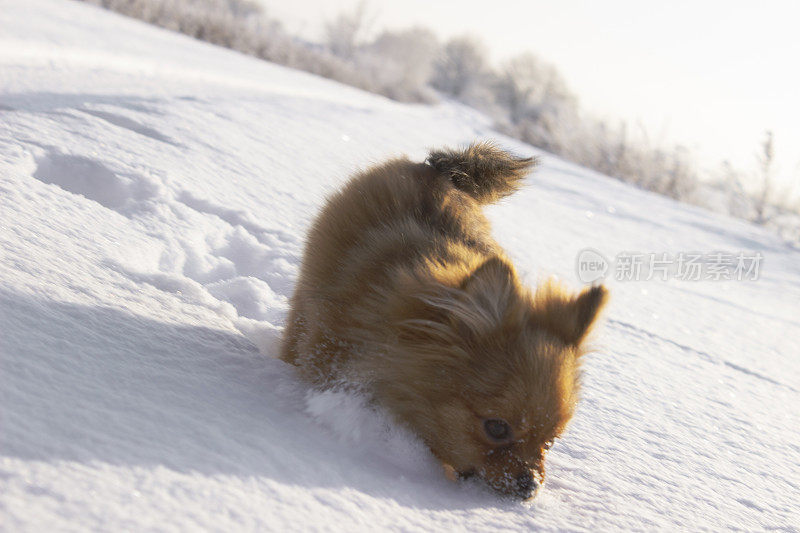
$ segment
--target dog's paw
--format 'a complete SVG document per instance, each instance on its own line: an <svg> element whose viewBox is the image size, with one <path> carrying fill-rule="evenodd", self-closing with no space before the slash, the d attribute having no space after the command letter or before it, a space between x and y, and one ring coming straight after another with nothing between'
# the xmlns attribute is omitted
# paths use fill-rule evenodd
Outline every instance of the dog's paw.
<svg viewBox="0 0 800 533"><path fill-rule="evenodd" d="M454 482L459 479L459 474L451 465L443 463L442 465L445 477L449 480Z"/></svg>

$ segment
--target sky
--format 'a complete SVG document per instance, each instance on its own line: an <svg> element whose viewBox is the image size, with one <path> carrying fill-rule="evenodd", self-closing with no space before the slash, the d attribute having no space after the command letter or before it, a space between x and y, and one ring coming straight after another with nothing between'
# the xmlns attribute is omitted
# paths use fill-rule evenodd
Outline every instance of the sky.
<svg viewBox="0 0 800 533"><path fill-rule="evenodd" d="M794 194L800 192L800 2L783 1L746 2L709 0L661 2L634 0L579 1L451 0L367 0L372 31L416 25L427 26L443 38L466 33L478 35L485 41L495 63L524 51L531 51L558 67L588 113L615 122L623 119L633 126L643 125L653 142L691 147L701 165L713 168L726 159L740 169L755 169L757 152L767 130L774 131L777 180L785 186L794 185ZM320 39L325 22L341 11L352 10L358 1L294 0L290 2L262 1L270 15L284 22L288 30L311 39Z"/></svg>

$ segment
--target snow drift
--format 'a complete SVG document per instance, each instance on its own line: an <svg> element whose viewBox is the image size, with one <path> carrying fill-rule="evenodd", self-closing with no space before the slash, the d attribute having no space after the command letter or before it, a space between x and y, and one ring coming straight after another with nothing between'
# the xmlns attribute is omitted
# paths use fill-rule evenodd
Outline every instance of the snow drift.
<svg viewBox="0 0 800 533"><path fill-rule="evenodd" d="M610 256L620 252L745 251L764 254L758 281L612 281L609 320L585 366L583 401L568 433L549 453L548 483L538 499L527 505L500 499L477 483L449 483L423 445L358 396L309 390L274 356L300 258L304 233L324 197L358 168L402 152L421 159L428 148L492 137L521 154L537 154L534 149L498 135L483 116L451 103L432 107L399 104L354 89L217 48L88 6L63 0L0 1L0 441L0 511L4 528L11 530L348 530L367 529L436 530L759 529L798 530L800 352L800 254L761 229L648 194L542 153L544 164L521 193L488 211L499 240L531 283L553 273L577 285L573 261L586 246Z"/></svg>

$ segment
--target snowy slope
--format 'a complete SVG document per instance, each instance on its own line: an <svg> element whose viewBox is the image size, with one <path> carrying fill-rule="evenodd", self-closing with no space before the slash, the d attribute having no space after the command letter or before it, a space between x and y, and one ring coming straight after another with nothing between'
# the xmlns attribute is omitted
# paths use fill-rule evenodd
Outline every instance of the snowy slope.
<svg viewBox="0 0 800 533"><path fill-rule="evenodd" d="M578 286L573 264L579 250L590 246L612 257L619 252L746 251L765 255L759 281L701 282L609 282L613 298L606 325L585 365L583 401L572 426L549 454L547 486L531 505L500 499L476 483L449 483L423 445L356 396L311 392L274 356L299 262L304 233L323 198L357 168L403 152L420 159L429 147L494 137L522 154L536 151L495 134L485 118L459 106L405 106L322 79L255 60L68 0L0 0L0 469L0 527L8 531L101 530L503 530L529 528L548 530L800 530L800 254L759 229L642 192L548 156L525 190L490 210L496 233L531 283L553 273Z"/></svg>

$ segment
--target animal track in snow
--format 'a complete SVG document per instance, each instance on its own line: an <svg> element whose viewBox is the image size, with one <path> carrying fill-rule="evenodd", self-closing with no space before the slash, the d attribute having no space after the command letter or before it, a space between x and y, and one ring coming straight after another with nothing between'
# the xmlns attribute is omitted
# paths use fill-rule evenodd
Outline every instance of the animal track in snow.
<svg viewBox="0 0 800 533"><path fill-rule="evenodd" d="M69 192L83 196L113 210L119 210L129 198L128 185L104 165L94 160L80 156L49 154L39 160L37 168L33 176L43 182L55 185Z"/></svg>
<svg viewBox="0 0 800 533"><path fill-rule="evenodd" d="M217 283L235 278L255 278L267 284L274 295L284 299L288 296L297 271L298 256L297 252L298 244L294 237L280 230L266 228L251 220L249 213L224 207L207 200L197 198L182 190L177 196L180 203L199 214L221 222L226 227L225 234L215 239L206 239L202 250L192 247L188 248L183 270L184 274L200 283ZM241 302L241 289L237 300Z"/></svg>
<svg viewBox="0 0 800 533"><path fill-rule="evenodd" d="M127 129L133 132L146 137L175 146L180 146L180 144L162 134L156 130L127 117L113 113L98 110L82 108L81 112L94 116L121 128Z"/></svg>
<svg viewBox="0 0 800 533"><path fill-rule="evenodd" d="M37 159L37 167L32 176L44 183L55 185L68 192L79 195L126 216L131 216L139 207L141 203L155 198L161 194L161 185L154 180L138 175L125 176L114 172L101 162L82 156L48 152Z"/></svg>
<svg viewBox="0 0 800 533"><path fill-rule="evenodd" d="M214 297L233 306L241 317L262 321L266 320L274 324L279 323L287 309L288 296L296 271L285 244L274 246L264 244L242 226L233 226L215 217L216 224L223 224L215 236L213 231L204 234L201 239L180 239L178 249L171 247L166 250L161 262L163 270L178 270L183 276L200 284ZM206 218L210 215L200 213Z"/></svg>
<svg viewBox="0 0 800 533"><path fill-rule="evenodd" d="M278 230L264 228L257 223L252 221L246 212L220 206L208 200L199 198L184 190L178 194L177 200L193 210L206 214L218 217L232 226L241 226L256 237L261 242L265 244L292 243L296 241L295 236L289 233Z"/></svg>
<svg viewBox="0 0 800 533"><path fill-rule="evenodd" d="M268 283L255 277L236 277L231 279L208 284L206 288L211 295L220 300L230 303L236 310L239 316L261 321L265 320L273 324L280 322L286 310L286 299L276 295Z"/></svg>
<svg viewBox="0 0 800 533"><path fill-rule="evenodd" d="M253 324L239 324L237 317L259 322L269 322L271 327L281 322L288 308L288 298L296 273L298 243L296 238L278 229L267 228L253 221L249 213L225 207L197 197L185 191L171 192L161 179L140 173L114 171L111 166L90 157L61 153L51 147L44 147L44 154L36 158L36 167L33 176L41 182L57 186L70 193L76 194L132 219L137 218L151 229L151 235L161 240L165 246L154 272L133 272L122 269L116 269L135 281L149 284L165 292L178 293L230 319L248 336L261 334ZM184 220L179 233L158 229L169 227L162 218L175 216Z"/></svg>
<svg viewBox="0 0 800 533"><path fill-rule="evenodd" d="M37 157L33 176L40 181L96 202L106 208L147 225L149 234L165 243L161 259L143 272L121 272L132 279L190 299L236 321L236 316L260 322L279 323L284 315L297 267L299 242L296 236L279 228L268 228L254 220L250 213L208 200L182 189L170 189L168 181L138 169L127 169L124 165L83 154L64 153L59 148L34 144L44 152ZM176 141L133 117L157 114L157 100L128 99L115 95L100 95L40 93L17 98L28 113L57 113L74 117L81 115L87 120L101 121L155 141L180 146ZM172 226L166 222L174 216L184 220L183 224Z"/></svg>

